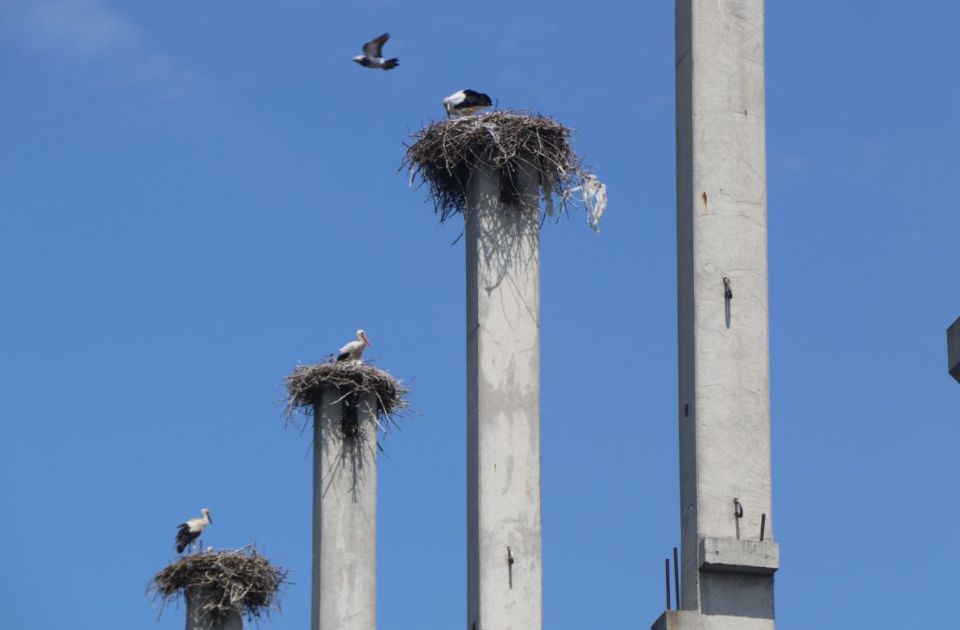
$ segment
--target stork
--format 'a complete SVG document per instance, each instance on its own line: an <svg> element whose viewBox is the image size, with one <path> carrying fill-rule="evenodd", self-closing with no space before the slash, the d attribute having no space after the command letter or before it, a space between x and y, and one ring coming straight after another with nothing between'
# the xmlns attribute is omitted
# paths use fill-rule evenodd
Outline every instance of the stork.
<svg viewBox="0 0 960 630"><path fill-rule="evenodd" d="M470 89L464 89L453 94L443 99L443 104L448 116L455 116L459 117L468 116L493 105L490 97L486 94L477 92Z"/></svg>
<svg viewBox="0 0 960 630"><path fill-rule="evenodd" d="M363 329L359 329L356 333L357 339L346 344L340 349L336 359L337 362L346 361L359 361L364 350L368 345L372 345Z"/></svg>
<svg viewBox="0 0 960 630"><path fill-rule="evenodd" d="M400 64L398 58L385 59L382 55L382 49L384 45L390 38L389 33L384 33L378 37L364 44L362 48L364 54L354 56L353 61L365 67L374 69L391 70Z"/></svg>
<svg viewBox="0 0 960 630"><path fill-rule="evenodd" d="M198 538L204 530L212 521L209 510L206 508L201 509L202 517L190 519L178 526L178 531L176 537L176 548L178 553L181 553Z"/></svg>

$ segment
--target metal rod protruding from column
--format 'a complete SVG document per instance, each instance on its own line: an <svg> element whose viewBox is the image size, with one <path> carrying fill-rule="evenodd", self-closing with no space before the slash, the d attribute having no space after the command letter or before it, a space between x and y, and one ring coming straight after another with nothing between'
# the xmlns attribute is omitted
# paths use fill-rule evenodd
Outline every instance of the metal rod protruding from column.
<svg viewBox="0 0 960 630"><path fill-rule="evenodd" d="M666 605L666 609L671 610L670 578L670 561L668 557L665 561L665 583Z"/></svg>
<svg viewBox="0 0 960 630"><path fill-rule="evenodd" d="M681 607L679 573L678 548L674 546L673 551L674 573L674 583L676 607L678 611Z"/></svg>

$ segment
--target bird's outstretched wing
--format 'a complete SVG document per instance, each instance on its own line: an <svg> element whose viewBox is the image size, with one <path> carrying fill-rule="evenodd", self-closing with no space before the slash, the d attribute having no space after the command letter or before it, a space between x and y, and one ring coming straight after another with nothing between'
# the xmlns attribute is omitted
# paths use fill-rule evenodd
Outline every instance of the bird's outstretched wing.
<svg viewBox="0 0 960 630"><path fill-rule="evenodd" d="M388 41L390 37L389 33L384 33L375 39L364 44L363 49L364 54L369 57L382 57L382 46Z"/></svg>

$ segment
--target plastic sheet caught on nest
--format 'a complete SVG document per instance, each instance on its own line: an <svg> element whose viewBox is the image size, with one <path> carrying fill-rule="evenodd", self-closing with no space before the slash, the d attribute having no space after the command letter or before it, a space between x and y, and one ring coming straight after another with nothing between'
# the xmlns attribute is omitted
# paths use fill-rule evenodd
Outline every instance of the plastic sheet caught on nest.
<svg viewBox="0 0 960 630"><path fill-rule="evenodd" d="M286 583L287 571L273 565L251 547L234 550L203 553L185 556L163 569L156 575L149 588L161 599L164 605L179 595L186 597L188 592L195 593L203 599L198 603L200 620L213 626L223 622L234 612L242 614L249 620L264 618L271 608L279 610L278 591Z"/></svg>
<svg viewBox="0 0 960 630"><path fill-rule="evenodd" d="M465 213L469 180L475 167L485 165L497 170L501 184L501 201L510 202L520 197L513 177L524 166L530 166L538 175L546 215L553 214L553 198L557 197L562 211L566 209L573 193L579 191L592 228L596 231L606 206L606 188L598 179L583 168L569 141L572 130L549 117L511 112L495 112L482 115L436 121L413 135L414 143L407 147L402 166L409 171L411 183L417 180L428 185L431 198L442 222L457 213Z"/></svg>
<svg viewBox="0 0 960 630"><path fill-rule="evenodd" d="M287 403L286 414L288 421L292 420L298 410L308 414L312 413L312 408L326 386L335 386L351 408L356 409L355 401L363 394L374 394L377 399L377 414L379 419L388 419L391 415L407 406L405 398L408 391L401 383L387 372L361 361L341 361L297 366L292 374L286 378Z"/></svg>

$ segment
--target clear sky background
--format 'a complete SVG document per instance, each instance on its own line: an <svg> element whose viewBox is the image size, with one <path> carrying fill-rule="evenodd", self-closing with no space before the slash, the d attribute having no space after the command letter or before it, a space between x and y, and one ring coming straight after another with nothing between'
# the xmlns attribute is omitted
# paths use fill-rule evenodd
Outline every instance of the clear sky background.
<svg viewBox="0 0 960 630"><path fill-rule="evenodd" d="M673 2L613 0L529 2L121 2L117 0L0 0L0 541L0 628L182 628L183 608L159 611L143 593L151 576L174 558L174 526L209 506L215 519L204 541L220 549L252 544L292 572L282 611L262 627L303 630L309 621L311 464L308 435L283 427L281 382L297 363L317 361L365 327L374 343L367 356L411 385L413 414L385 439L379 479L379 621L384 630L465 627L465 294L460 220L439 226L422 189L410 189L398 168L408 134L442 115L441 97L465 86L488 92L503 106L538 110L577 128L575 146L609 187L610 204L598 237L578 212L542 232L542 409L545 626L551 630L647 627L663 612L663 561L679 538L677 470ZM956 43L960 6L952 1L778 0L766 8L774 529L783 557L776 581L779 628L953 628L960 506L960 387L946 372L945 328L960 315L960 98ZM350 63L362 43L387 29L402 66L387 74Z"/></svg>

